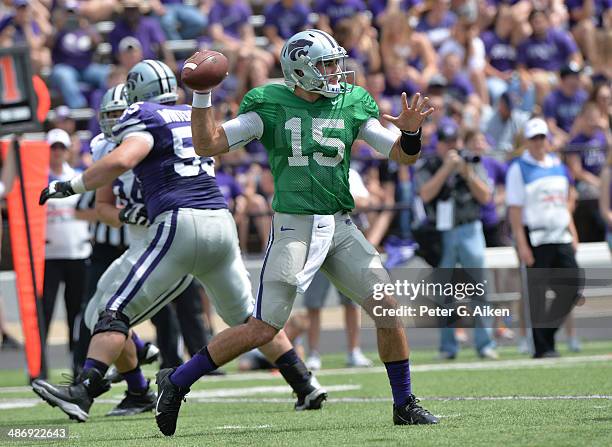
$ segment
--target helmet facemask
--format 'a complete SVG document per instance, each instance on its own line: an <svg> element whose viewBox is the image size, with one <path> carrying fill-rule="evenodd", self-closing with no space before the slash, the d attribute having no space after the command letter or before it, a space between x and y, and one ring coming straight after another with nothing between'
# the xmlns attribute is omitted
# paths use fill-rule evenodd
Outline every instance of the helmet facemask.
<svg viewBox="0 0 612 447"><path fill-rule="evenodd" d="M112 127L118 122L124 111L124 109L118 109L100 112L99 122L100 128L107 139L112 136Z"/></svg>
<svg viewBox="0 0 612 447"><path fill-rule="evenodd" d="M124 84L118 84L118 85L107 90L102 98L99 113L99 122L100 128L106 137L110 139L112 132L112 128L118 121L124 111L128 106Z"/></svg>

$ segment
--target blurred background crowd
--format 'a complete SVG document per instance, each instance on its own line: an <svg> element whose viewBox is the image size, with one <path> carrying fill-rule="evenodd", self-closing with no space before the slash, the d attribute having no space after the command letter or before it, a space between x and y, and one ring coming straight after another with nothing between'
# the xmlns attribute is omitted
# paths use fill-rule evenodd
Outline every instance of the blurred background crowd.
<svg viewBox="0 0 612 447"><path fill-rule="evenodd" d="M0 4L0 47L28 44L35 73L45 80L51 92L52 109L45 124L50 144L62 145L65 150L58 163L67 162L74 171L86 168L91 162L89 141L100 132L96 110L106 89L125 81L128 69L146 57L162 60L178 74L185 59L199 48L221 50L231 61L230 75L212 95L219 121L234 117L243 95L251 88L269 82L283 82L278 56L285 39L303 29L314 27L330 32L351 56L347 67L355 72L355 83L369 90L383 113L398 114L401 93L425 92L436 110L423 128L423 161L412 168L381 159L364 142L356 142L352 150L353 186L357 206L356 221L371 242L387 255L387 266L399 265L414 253L417 241L425 242L417 252L433 265L440 265L442 247L436 253L435 214L423 189L429 177L418 170L437 172L427 160L460 154L451 164L479 165L488 194L470 193L479 205L478 217L487 246L511 245L512 232L506 218L506 172L510 161L526 150L525 125L532 117L543 117L548 127L548 150L557 153L567 166L572 185L571 206L580 242L604 241L612 229L609 192L603 205L600 192L610 188L612 101L612 0L201 0L2 0ZM266 248L273 183L263 146L253 141L244 150L230 153L217 160L217 179L237 221L241 246L245 254L259 254ZM191 92L181 87L180 101L190 103Z"/></svg>

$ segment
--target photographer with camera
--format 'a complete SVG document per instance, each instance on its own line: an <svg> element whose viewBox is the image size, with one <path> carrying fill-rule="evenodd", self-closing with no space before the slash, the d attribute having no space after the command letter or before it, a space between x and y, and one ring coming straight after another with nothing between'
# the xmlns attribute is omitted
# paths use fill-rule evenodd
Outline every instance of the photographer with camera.
<svg viewBox="0 0 612 447"><path fill-rule="evenodd" d="M476 269L477 275L481 277L484 264L485 242L481 219L481 206L491 200L491 191L488 185L486 172L479 157L461 149L458 126L450 121L438 129L436 152L431 157L423 158L418 162L415 177L416 190L424 205L428 220L441 234L441 260L436 267L443 269L452 269L459 265L464 268ZM475 347L479 355L484 358L497 359L498 355L494 348L491 324L479 316L475 321ZM454 359L458 353L459 347L453 327L442 327L441 332L440 359Z"/></svg>

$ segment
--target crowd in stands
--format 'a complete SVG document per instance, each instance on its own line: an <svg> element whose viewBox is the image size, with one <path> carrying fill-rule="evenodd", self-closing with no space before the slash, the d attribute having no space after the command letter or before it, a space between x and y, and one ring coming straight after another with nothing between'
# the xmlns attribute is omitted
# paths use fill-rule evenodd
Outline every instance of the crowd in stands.
<svg viewBox="0 0 612 447"><path fill-rule="evenodd" d="M231 59L230 75L212 95L220 121L234 115L246 90L270 81L282 81L278 56L285 39L298 31L312 26L330 32L348 52L356 83L365 87L379 103L381 114L398 112L401 92L427 94L436 110L423 129L424 158L436 153L436 147L452 139L455 149L470 151L481 158L494 193L481 212L488 245L509 244L509 231L504 230L504 178L508 163L524 149L523 125L532 117L543 116L549 127L551 148L562 156L575 182L578 199L575 214L581 241L605 240L606 222L599 209L600 172L606 164L612 118L612 1L606 0L259 0L16 0L2 0L0 7L0 47L28 44L35 73L41 75L52 91L53 107L46 127L64 129L72 137L70 166L82 169L90 164L89 141L99 130L95 111L105 90L125 80L128 69L144 58L162 59L178 74L185 58L198 48L219 49ZM367 211L358 218L369 239L380 247L390 234L407 241L423 220L413 205L415 171L380 159L362 142L353 147L353 166L361 176L370 194L359 202ZM256 253L265 247L273 185L263 146L255 141L244 150L227 155L217 164L219 182L238 222L243 249ZM181 88L181 101L189 102L191 92Z"/></svg>

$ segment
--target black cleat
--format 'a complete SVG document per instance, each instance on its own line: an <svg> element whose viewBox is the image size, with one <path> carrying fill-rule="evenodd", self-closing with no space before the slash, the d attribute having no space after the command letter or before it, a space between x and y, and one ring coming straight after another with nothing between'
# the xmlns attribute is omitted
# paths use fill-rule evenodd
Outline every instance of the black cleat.
<svg viewBox="0 0 612 447"><path fill-rule="evenodd" d="M53 407L58 407L72 419L76 419L80 422L84 422L90 417L88 413L94 398L109 390L110 388L110 383L102 378L101 372L94 368L83 374L77 379L78 383L71 385L60 385L56 386L44 380L39 379L32 382L33 391Z"/></svg>
<svg viewBox="0 0 612 447"><path fill-rule="evenodd" d="M316 377L311 375L308 385L303 394L298 394L298 399L295 405L295 411L313 410L317 410L321 409L323 401L324 401L328 398L327 391L321 386Z"/></svg>
<svg viewBox="0 0 612 447"><path fill-rule="evenodd" d="M439 419L434 416L427 410L418 405L419 401L412 393L407 402L403 405L399 407L394 406L393 413L393 421L395 425L410 425L431 424L435 424L439 423Z"/></svg>
<svg viewBox="0 0 612 447"><path fill-rule="evenodd" d="M154 362L159 359L160 352L159 348L155 345L153 343L147 342L142 349L137 351L138 361L138 366L146 365ZM112 383L118 383L122 381L123 377L121 373L119 373L115 366L111 366L108 371L105 377L108 380Z"/></svg>
<svg viewBox="0 0 612 447"><path fill-rule="evenodd" d="M105 415L107 416L128 416L146 412L153 410L156 404L156 394L149 386L145 390L140 393L131 392L127 390L124 398L118 405Z"/></svg>
<svg viewBox="0 0 612 447"><path fill-rule="evenodd" d="M156 376L156 382L158 386L158 392L157 401L155 407L155 416L157 425L161 432L166 436L170 436L175 433L179 410L180 410L181 402L185 400L185 395L191 390L188 388L184 389L174 385L170 380L170 376L177 368L167 368L159 371Z"/></svg>

